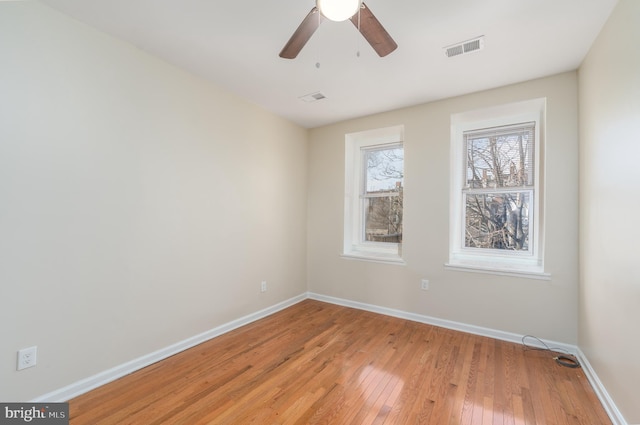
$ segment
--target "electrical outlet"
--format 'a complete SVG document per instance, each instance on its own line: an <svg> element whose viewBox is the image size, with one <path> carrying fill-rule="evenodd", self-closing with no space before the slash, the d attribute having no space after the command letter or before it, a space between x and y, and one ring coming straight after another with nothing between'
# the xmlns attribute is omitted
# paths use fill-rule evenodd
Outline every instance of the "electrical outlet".
<svg viewBox="0 0 640 425"><path fill-rule="evenodd" d="M421 289L424 290L428 290L429 288L429 280L427 279L422 279L421 282Z"/></svg>
<svg viewBox="0 0 640 425"><path fill-rule="evenodd" d="M267 283L266 281L262 281L261 284L261 292L266 292L267 290Z"/></svg>
<svg viewBox="0 0 640 425"><path fill-rule="evenodd" d="M34 347L25 348L18 351L17 360L17 370L22 370L27 368L36 366L37 360L37 346L32 346Z"/></svg>

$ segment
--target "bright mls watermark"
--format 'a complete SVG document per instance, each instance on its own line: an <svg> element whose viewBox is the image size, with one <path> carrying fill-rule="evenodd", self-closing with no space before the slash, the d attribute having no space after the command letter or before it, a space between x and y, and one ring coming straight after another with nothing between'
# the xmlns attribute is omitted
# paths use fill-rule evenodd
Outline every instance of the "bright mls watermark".
<svg viewBox="0 0 640 425"><path fill-rule="evenodd" d="M0 425L28 424L43 425L69 425L69 407L68 403L0 403Z"/></svg>

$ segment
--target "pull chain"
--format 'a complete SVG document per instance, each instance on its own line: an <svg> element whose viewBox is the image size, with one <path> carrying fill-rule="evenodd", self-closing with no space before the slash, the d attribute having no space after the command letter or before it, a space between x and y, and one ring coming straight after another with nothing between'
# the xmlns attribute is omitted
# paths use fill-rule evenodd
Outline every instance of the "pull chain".
<svg viewBox="0 0 640 425"><path fill-rule="evenodd" d="M358 7L357 20L358 25L357 26L358 32L360 32L361 26L361 12L362 6ZM360 46L361 38L362 37L358 36L357 41L357 46L356 57L360 58Z"/></svg>
<svg viewBox="0 0 640 425"><path fill-rule="evenodd" d="M321 64L320 63L320 43L316 43L317 47L316 53L317 57L317 61L315 65L316 68L319 69ZM321 13L319 9L318 10L317 14L318 16L318 27L320 26L321 22Z"/></svg>

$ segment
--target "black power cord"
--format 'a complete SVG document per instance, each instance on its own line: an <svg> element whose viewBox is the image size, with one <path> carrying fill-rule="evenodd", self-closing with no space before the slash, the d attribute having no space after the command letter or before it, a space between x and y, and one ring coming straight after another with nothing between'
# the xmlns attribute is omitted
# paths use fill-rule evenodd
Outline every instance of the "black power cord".
<svg viewBox="0 0 640 425"><path fill-rule="evenodd" d="M553 358L559 365L570 368L577 368L581 366L576 357L562 349L549 347L545 342L538 338L534 336L530 335L526 335L522 337L522 343L525 348L529 350L548 351L552 353L556 353L560 352L564 354L557 355ZM527 344L526 341L527 337L533 339L539 342L544 348Z"/></svg>
<svg viewBox="0 0 640 425"><path fill-rule="evenodd" d="M559 364L565 367L573 368L577 368L580 367L580 364L575 357L571 356L560 355L555 357L554 356L554 360Z"/></svg>

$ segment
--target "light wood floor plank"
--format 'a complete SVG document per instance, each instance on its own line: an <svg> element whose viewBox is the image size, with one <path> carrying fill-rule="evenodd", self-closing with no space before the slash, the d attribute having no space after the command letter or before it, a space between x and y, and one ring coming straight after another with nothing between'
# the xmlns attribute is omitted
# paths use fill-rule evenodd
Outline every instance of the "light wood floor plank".
<svg viewBox="0 0 640 425"><path fill-rule="evenodd" d="M550 352L525 349L520 345L311 300L306 300L271 316L235 330L85 394L70 401L70 425L137 425L274 424L441 425L445 424L554 425L572 424L585 425L611 424L582 371L559 366Z"/></svg>

